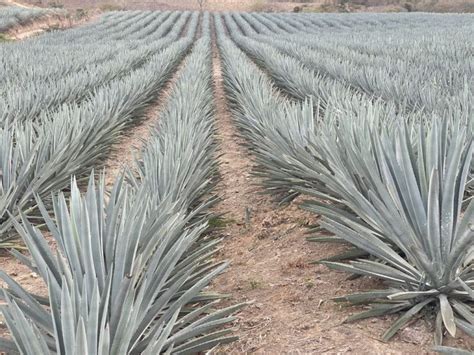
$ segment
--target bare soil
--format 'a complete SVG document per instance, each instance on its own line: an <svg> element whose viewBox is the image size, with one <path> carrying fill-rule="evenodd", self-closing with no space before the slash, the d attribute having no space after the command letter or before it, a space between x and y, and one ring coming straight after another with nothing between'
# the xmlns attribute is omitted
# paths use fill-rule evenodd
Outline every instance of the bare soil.
<svg viewBox="0 0 474 355"><path fill-rule="evenodd" d="M2 0L0 3L0 5L13 6L15 6L24 8L28 9L30 8L34 8L34 6L27 4L20 3L12 0Z"/></svg>
<svg viewBox="0 0 474 355"><path fill-rule="evenodd" d="M228 305L243 302L253 301L237 315L236 329L240 338L237 342L214 349L214 353L308 353L341 354L346 353L369 354L429 354L432 346L432 325L423 320L410 324L388 344L378 340L395 319L394 317L375 318L355 323L344 323L345 318L363 309L336 304L331 299L345 294L377 288L377 281L366 278L349 281L344 273L331 271L323 266L309 263L341 252L344 247L331 244L316 244L305 241L306 226L315 222L317 217L298 208L299 200L287 207L278 207L268 195L263 195L257 179L252 174L252 168L256 165L232 121L224 91L220 59L214 42L213 53L213 74L217 112L217 138L220 143L220 172L222 177L216 189L222 200L215 208L215 213L226 213L224 226L218 233L224 240L220 257L232 263L226 272L216 279L212 286L217 291L232 296L223 303ZM465 338L452 342L464 348L474 349L473 344L467 344Z"/></svg>
<svg viewBox="0 0 474 355"><path fill-rule="evenodd" d="M113 145L108 159L105 163L105 170L107 174L106 183L108 187L112 186L117 176L127 167L133 169L135 160L139 157L142 150L145 144L149 139L159 120L160 112L164 109L185 61L184 59L178 67L170 79L161 90L159 95L146 111L143 118L138 125L134 126L125 132L119 142Z"/></svg>
<svg viewBox="0 0 474 355"><path fill-rule="evenodd" d="M42 296L47 296L47 289L46 285L41 277L23 264L6 250L0 250L0 269L25 288L26 291ZM9 331L4 320L2 313L0 311L0 337L9 337ZM47 232L42 233L46 238L50 247L53 251L56 250L56 245L54 241ZM6 288L7 284L0 279L0 288ZM4 305L4 302L0 300L0 305ZM1 350L0 348L0 354L3 354Z"/></svg>

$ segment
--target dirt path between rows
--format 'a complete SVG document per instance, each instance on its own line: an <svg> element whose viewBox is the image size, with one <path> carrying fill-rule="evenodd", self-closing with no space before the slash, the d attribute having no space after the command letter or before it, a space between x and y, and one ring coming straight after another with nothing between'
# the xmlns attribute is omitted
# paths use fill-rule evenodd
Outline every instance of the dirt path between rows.
<svg viewBox="0 0 474 355"><path fill-rule="evenodd" d="M160 114L165 108L173 91L176 82L184 66L187 56L185 56L174 72L171 77L164 85L156 99L146 110L144 114L144 118L136 125L123 132L123 136L117 143L112 146L107 160L104 165L106 173L106 186L111 189L117 176L127 167L133 169L135 166L135 159L139 158L142 150L152 134L154 129L159 122Z"/></svg>
<svg viewBox="0 0 474 355"><path fill-rule="evenodd" d="M214 349L214 353L307 353L342 354L346 353L369 354L425 354L430 352L432 342L430 325L422 321L409 325L388 344L378 340L395 318L391 317L372 319L351 324L343 323L344 319L362 309L346 308L329 300L334 297L374 287L374 281L366 279L347 281L347 274L331 271L321 265L310 265L311 261L334 255L342 247L329 244L312 244L305 241L306 225L314 223L315 216L299 209L296 202L285 208L276 206L268 195L263 195L257 179L251 174L254 163L232 121L224 90L220 59L214 38L213 43L213 75L216 103L217 138L220 144L220 169L221 179L217 187L217 192L223 200L215 207L215 213L227 213L222 222L223 226L217 234L224 238L219 257L231 261L229 269L213 282L213 290L232 296L223 303L227 305L243 302L254 301L237 315L236 332L240 338L237 342Z"/></svg>

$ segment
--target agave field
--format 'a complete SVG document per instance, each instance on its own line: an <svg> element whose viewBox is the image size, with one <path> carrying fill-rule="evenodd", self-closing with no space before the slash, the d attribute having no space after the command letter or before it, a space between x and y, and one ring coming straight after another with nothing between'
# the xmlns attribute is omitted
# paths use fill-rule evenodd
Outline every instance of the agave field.
<svg viewBox="0 0 474 355"><path fill-rule="evenodd" d="M5 7L0 7L0 33L11 29L15 27L24 25L45 17L51 15L60 14L64 11L60 10L52 9L30 8L25 8L17 6L7 6Z"/></svg>
<svg viewBox="0 0 474 355"><path fill-rule="evenodd" d="M307 249L332 244L335 253L316 262L336 274L345 272L349 278L376 280L378 286L340 296L335 290L328 300L354 306L347 322L390 315L391 325L379 337L388 342L408 324L423 319L432 326L432 350L449 353L471 353L474 334L474 139L474 16L468 15L400 14L293 14L124 11L110 12L82 26L0 45L0 241L2 264L21 263L40 279L43 286L34 289L5 270L0 271L3 287L1 308L5 325L0 349L10 354L146 354L227 351L238 338L239 330L234 327L238 312L249 306L245 299L213 291L213 282L231 268L219 252L228 242L215 225L221 214L232 213L219 207L224 196L218 187L227 176L221 173L226 141L237 138L219 131L220 115L215 103L222 99L253 167L250 183L270 195L275 206L295 205L310 213L314 222L300 239ZM118 174L109 170L111 156L118 151L126 155L132 150L125 140L146 122L153 123L131 162L127 160ZM0 22L8 23L9 15L0 13ZM452 339L462 337L464 350ZM222 85L224 97L218 97L217 85ZM318 296L317 286L308 291Z"/></svg>

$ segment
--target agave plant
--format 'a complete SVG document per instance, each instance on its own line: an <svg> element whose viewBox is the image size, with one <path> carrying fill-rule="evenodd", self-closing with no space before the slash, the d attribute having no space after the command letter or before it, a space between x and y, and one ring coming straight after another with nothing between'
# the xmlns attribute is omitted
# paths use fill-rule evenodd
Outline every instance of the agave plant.
<svg viewBox="0 0 474 355"><path fill-rule="evenodd" d="M353 320L378 315L406 311L384 335L384 339L389 339L408 321L425 307L435 307L438 313L436 325L436 343L440 344L444 326L453 337L456 333L456 326L474 336L474 318L470 307L474 297L473 286L472 260L468 254L474 244L473 234L474 206L472 202L463 210L464 193L470 170L474 144L472 139L459 125L439 124L435 121L428 129L420 125L413 144L407 131L406 124L401 124L392 132L372 133L370 140L366 142L370 148L354 145L350 150L328 140L322 143L334 159L329 163L330 171L319 177L330 189L338 192L344 205L353 213L345 213L339 209L315 200L305 203L306 208L323 216L321 225L340 239L348 242L376 259L357 259L347 263L321 261L331 268L382 279L389 285L388 289L347 296L337 299L359 304L372 304L372 309L349 318ZM356 176L345 163L357 161L363 174ZM357 181L370 184L362 191Z"/></svg>
<svg viewBox="0 0 474 355"><path fill-rule="evenodd" d="M210 302L200 295L211 279L225 269L226 263L201 268L215 243L211 241L195 244L206 225L186 228L190 215L174 208L174 204L166 199L157 207L146 199L147 190L131 190L119 179L107 198L103 178L97 188L92 175L87 192L82 196L73 180L69 205L63 193L54 198L54 221L48 214L43 204L38 200L43 217L58 248L56 253L49 247L44 235L22 215L22 224L15 224L31 252L31 261L17 253L44 281L48 288L48 297L44 299L28 292L3 272L1 276L8 286L3 295L6 302L2 310L14 341L3 339L1 345L2 349L29 354L154 354L164 352L183 353L198 352L235 338L229 335L230 329L215 330L233 319L230 315L239 306L213 311L216 302Z"/></svg>
<svg viewBox="0 0 474 355"><path fill-rule="evenodd" d="M296 30L290 18L279 19L277 15L255 14L231 14L240 27L231 29L231 35L243 49L259 61L260 52L256 54L255 50L266 51L265 47L270 45L275 53L273 57L283 54L296 59L295 63L312 70L311 76L317 73L321 84L320 94L325 95L323 83L329 78L360 92L394 103L401 108L417 109L441 113L449 107L451 99L457 98L463 90L464 81L472 76L472 69L466 60L466 55L472 43L472 27L466 24L472 20L468 17L446 17L440 22L428 17L422 18L428 22L423 24L425 30L427 25L436 28L443 26L443 32L434 31L425 37L413 36L408 29L416 23L408 18L385 16L386 22L381 26L359 26L357 36L347 28L356 28L350 19L336 18L333 26L325 24L318 31L318 36L311 36L307 28ZM452 41L448 33L455 27L459 41ZM307 85L305 77L295 80L295 87ZM274 76L275 67L266 64L265 68ZM418 62L419 54L423 52L424 62ZM452 26L452 21L459 21L459 26ZM301 95L301 90L290 89L295 93ZM434 48L444 48L442 54ZM241 30L246 37L239 39ZM286 76L289 77L297 73L290 72ZM284 72L278 77L285 78ZM326 16L322 22L328 22ZM273 59L267 56L268 62ZM446 70L438 70L441 66ZM225 18L229 22L230 16Z"/></svg>

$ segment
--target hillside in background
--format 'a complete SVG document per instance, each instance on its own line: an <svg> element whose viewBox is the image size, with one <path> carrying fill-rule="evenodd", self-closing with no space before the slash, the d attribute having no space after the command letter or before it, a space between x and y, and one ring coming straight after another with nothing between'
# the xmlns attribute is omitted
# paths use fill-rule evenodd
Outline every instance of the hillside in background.
<svg viewBox="0 0 474 355"><path fill-rule="evenodd" d="M366 11L375 12L427 11L440 12L474 12L474 0L317 0L289 1L267 0L203 0L204 6L209 11L224 11L228 10L243 11L265 11L276 12L280 11L311 12L362 12ZM132 0L128 1L124 0L26 0L23 2L33 5L44 7L85 8L101 8L105 10L122 9L149 9L153 10L176 9L190 9L199 10L199 0L182 0L178 1L170 0Z"/></svg>

